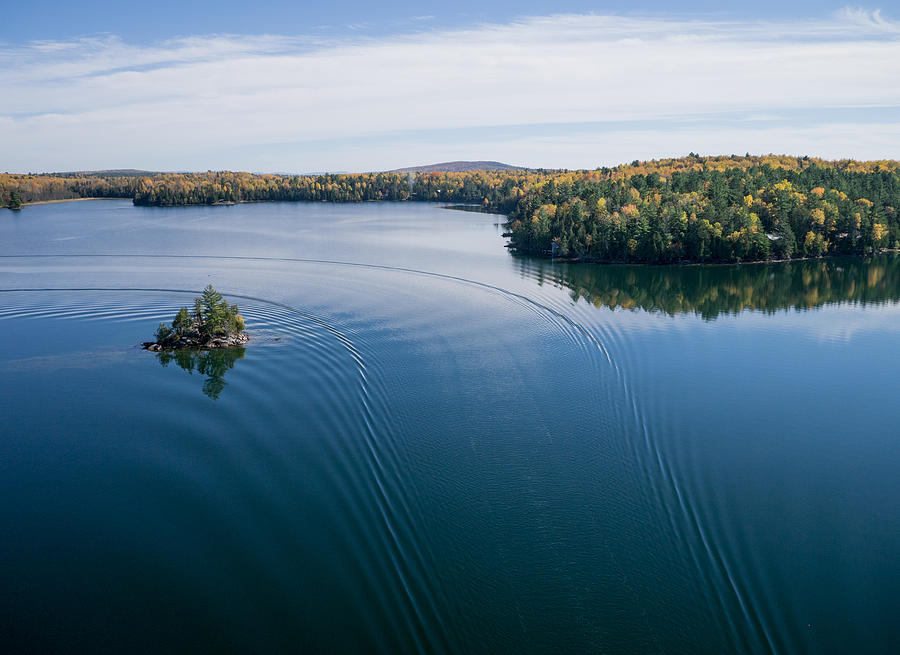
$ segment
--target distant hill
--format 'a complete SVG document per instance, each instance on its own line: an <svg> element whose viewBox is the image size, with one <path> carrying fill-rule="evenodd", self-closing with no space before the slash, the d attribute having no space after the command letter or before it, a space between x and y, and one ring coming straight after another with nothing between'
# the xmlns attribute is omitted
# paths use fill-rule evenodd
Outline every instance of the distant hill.
<svg viewBox="0 0 900 655"><path fill-rule="evenodd" d="M136 169L109 169L107 170L81 171L76 171L49 173L43 174L47 176L68 177L78 176L89 177L137 177L152 176L161 174L160 172L140 170Z"/></svg>
<svg viewBox="0 0 900 655"><path fill-rule="evenodd" d="M452 161L427 165L408 167L385 171L391 173L459 172L464 172L481 170L494 171L525 171L529 169L495 161ZM103 177L107 178L116 177L130 178L135 177L150 177L165 174L165 172L134 169L107 169L103 170L90 170L42 173L38 174L47 177ZM301 173L302 176L317 176L327 174L347 174L346 171L316 172ZM280 175L296 175L292 173L273 173Z"/></svg>
<svg viewBox="0 0 900 655"><path fill-rule="evenodd" d="M453 172L463 172L479 170L500 171L528 170L524 168L495 161L454 161L428 165L416 166L397 169L386 172L399 173Z"/></svg>

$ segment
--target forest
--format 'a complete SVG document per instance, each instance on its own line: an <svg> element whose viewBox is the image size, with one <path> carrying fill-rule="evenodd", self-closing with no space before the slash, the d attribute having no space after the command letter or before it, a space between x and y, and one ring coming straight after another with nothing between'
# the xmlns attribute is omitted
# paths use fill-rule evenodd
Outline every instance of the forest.
<svg viewBox="0 0 900 655"><path fill-rule="evenodd" d="M730 262L822 256L828 254L864 254L900 246L900 164L896 162L828 162L806 158L767 157L730 157L704 158L694 155L686 158L643 163L588 173L557 174L532 186L509 214L513 246L523 252L609 262Z"/></svg>
<svg viewBox="0 0 900 655"><path fill-rule="evenodd" d="M0 173L0 205L16 210L25 204L39 202L85 198L134 198L141 178L137 176L111 173L105 174L18 174Z"/></svg>
<svg viewBox="0 0 900 655"><path fill-rule="evenodd" d="M206 205L264 201L321 201L325 202L416 201L474 204L509 216L510 245L519 252L586 261L659 263L756 261L842 254L866 254L900 247L900 161L836 161L778 155L705 157L692 153L685 157L640 162L593 170L528 170L404 173L331 174L311 176L220 172L137 175L94 174L26 175L0 174L0 197L9 208L43 200L91 197L131 198L136 205L157 206Z"/></svg>

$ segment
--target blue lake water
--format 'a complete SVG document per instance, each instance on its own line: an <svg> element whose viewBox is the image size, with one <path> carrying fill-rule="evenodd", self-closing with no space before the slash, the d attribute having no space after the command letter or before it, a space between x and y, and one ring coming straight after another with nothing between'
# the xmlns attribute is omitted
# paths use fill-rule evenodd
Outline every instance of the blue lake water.
<svg viewBox="0 0 900 655"><path fill-rule="evenodd" d="M900 581L900 424L900 258L846 259L732 267L641 267L570 264L512 256L504 248L502 217L419 204L256 204L227 207L137 208L124 200L39 205L0 214L0 632L9 651L500 652L823 653L890 652L900 640L895 598ZM137 347L210 282L240 308L252 338L247 348L224 359L165 359Z"/></svg>

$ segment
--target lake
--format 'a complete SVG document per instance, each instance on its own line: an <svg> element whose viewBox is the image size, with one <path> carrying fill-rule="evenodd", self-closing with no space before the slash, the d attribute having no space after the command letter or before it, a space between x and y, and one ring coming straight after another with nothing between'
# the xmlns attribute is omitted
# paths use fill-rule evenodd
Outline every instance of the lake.
<svg viewBox="0 0 900 655"><path fill-rule="evenodd" d="M504 247L502 217L423 204L248 204L223 207L137 208L128 201L86 201L0 212L0 590L0 633L8 651L464 652L757 653L890 652L900 640L895 594L900 585L900 414L900 259L896 256L736 266L653 267L570 264L513 256ZM167 357L137 347L210 282L241 310L252 338L245 350Z"/></svg>

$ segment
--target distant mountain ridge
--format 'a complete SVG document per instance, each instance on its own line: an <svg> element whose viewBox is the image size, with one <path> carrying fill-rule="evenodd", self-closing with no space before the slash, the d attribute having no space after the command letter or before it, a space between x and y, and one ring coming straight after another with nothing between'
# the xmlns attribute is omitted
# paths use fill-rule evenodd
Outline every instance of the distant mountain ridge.
<svg viewBox="0 0 900 655"><path fill-rule="evenodd" d="M439 172L465 172L481 170L488 171L526 171L531 169L495 161L476 161L460 160L426 165L407 167L383 171L387 173L416 173ZM37 174L44 176L73 177L151 177L176 172L174 171L154 171L135 169L105 169L103 170L89 170L43 173ZM294 175L305 176L337 175L350 174L345 171L318 171L302 173L253 173L262 174ZM182 174L187 171L177 171Z"/></svg>
<svg viewBox="0 0 900 655"><path fill-rule="evenodd" d="M92 170L44 173L45 176L73 177L77 176L84 177L146 177L164 174L161 172L136 169L105 169L103 170Z"/></svg>
<svg viewBox="0 0 900 655"><path fill-rule="evenodd" d="M501 171L528 170L526 168L507 164L495 161L452 161L427 165L408 167L390 170L385 172L396 173L416 173L439 172L465 172L478 170Z"/></svg>

